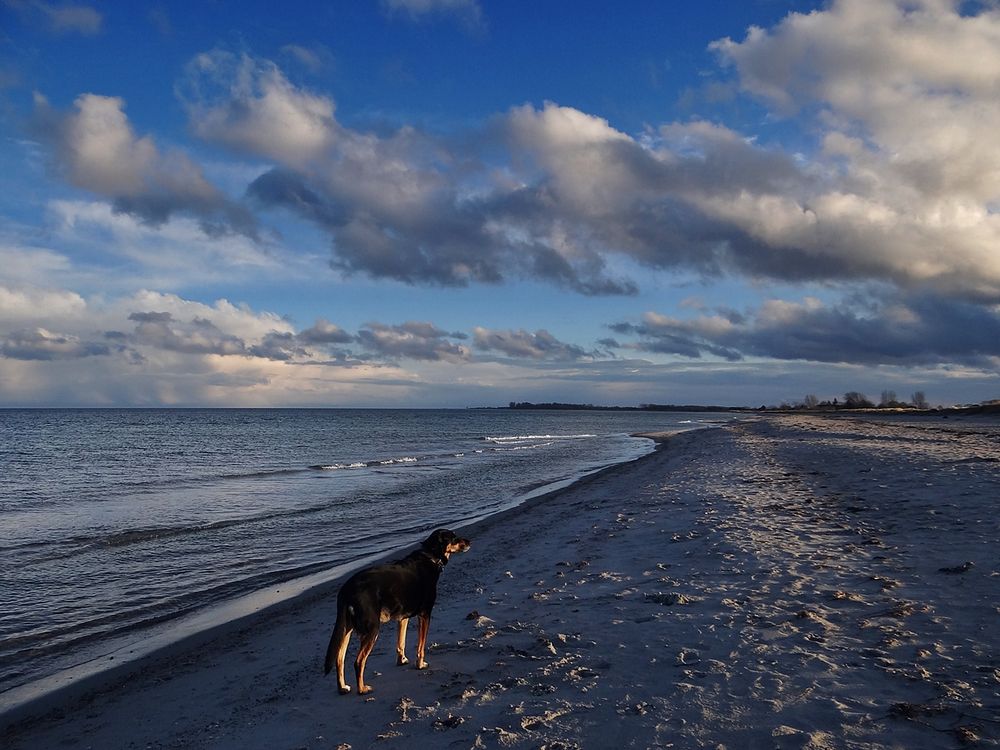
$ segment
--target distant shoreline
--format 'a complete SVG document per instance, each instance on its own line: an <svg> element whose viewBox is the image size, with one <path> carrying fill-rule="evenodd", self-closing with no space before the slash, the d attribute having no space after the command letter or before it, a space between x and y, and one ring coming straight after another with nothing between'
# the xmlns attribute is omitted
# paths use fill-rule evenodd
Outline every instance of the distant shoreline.
<svg viewBox="0 0 1000 750"><path fill-rule="evenodd" d="M492 407L474 407L482 409L517 410L594 411L641 411L664 412L747 412L755 410L748 407L686 405L674 405L644 404L637 406L610 406L554 402L539 403L527 402L512 402L508 406Z"/></svg>
<svg viewBox="0 0 1000 750"><path fill-rule="evenodd" d="M845 414L872 414L926 416L970 415L983 414L1000 414L1000 403L991 403L963 406L920 409L911 407L870 407L854 408L840 407L814 408L795 407L789 408L705 405L644 404L637 406L613 406L552 402L543 403L523 402L511 402L508 406L492 407L471 407L476 409L516 410L606 411L701 412L726 412L772 414L828 415Z"/></svg>

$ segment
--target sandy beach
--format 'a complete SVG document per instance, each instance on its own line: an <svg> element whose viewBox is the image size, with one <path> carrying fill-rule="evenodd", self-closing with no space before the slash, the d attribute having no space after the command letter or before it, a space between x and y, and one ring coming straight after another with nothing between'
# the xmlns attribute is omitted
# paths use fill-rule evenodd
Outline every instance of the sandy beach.
<svg viewBox="0 0 1000 750"><path fill-rule="evenodd" d="M332 585L165 658L150 658L82 697L40 702L14 723L0 715L7 750L50 748L488 748L941 748L1000 745L1000 424L995 420L785 416L761 417L719 428L662 437L659 451L464 530L474 543L469 553L453 558L443 574L429 637L428 670L394 666L394 626L386 626L367 666L372 695L339 696L334 676L324 677L321 664L337 609Z"/></svg>

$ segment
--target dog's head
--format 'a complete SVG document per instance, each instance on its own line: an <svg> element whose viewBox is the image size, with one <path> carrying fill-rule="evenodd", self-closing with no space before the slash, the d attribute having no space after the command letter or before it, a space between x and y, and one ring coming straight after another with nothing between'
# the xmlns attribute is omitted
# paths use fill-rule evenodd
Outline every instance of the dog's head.
<svg viewBox="0 0 1000 750"><path fill-rule="evenodd" d="M465 552L470 548L471 544L469 540L461 538L452 531L447 529L437 529L423 542L422 548L436 557L447 561L450 555L457 552Z"/></svg>

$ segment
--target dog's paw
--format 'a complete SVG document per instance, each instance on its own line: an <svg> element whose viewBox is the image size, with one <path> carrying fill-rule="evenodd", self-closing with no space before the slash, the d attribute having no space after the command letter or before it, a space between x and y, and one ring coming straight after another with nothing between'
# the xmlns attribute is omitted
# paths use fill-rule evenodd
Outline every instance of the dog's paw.
<svg viewBox="0 0 1000 750"><path fill-rule="evenodd" d="M351 691L351 687L349 686L344 686L338 688L340 694L343 695L349 694Z"/></svg>
<svg viewBox="0 0 1000 750"><path fill-rule="evenodd" d="M409 663L409 659L407 657L403 656L399 656L397 659L397 665L400 666L405 665Z"/></svg>
<svg viewBox="0 0 1000 750"><path fill-rule="evenodd" d="M372 686L366 685L359 687L358 694L361 695L365 695L370 694L373 690Z"/></svg>
<svg viewBox="0 0 1000 750"><path fill-rule="evenodd" d="M425 661L421 660L416 666L418 670L422 670L428 668L429 664Z"/></svg>

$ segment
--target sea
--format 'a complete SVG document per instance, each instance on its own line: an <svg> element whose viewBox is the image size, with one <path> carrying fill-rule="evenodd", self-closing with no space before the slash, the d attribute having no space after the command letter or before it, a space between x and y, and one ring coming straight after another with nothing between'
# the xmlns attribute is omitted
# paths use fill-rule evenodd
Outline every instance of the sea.
<svg viewBox="0 0 1000 750"><path fill-rule="evenodd" d="M437 527L452 527L487 517L608 466L633 460L653 450L653 443L632 433L683 430L720 424L734 417L723 413L490 409L443 410L259 409L0 409L0 693L95 659L126 637L162 631L200 610L410 544Z"/></svg>

